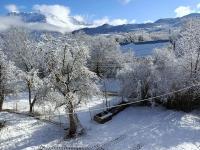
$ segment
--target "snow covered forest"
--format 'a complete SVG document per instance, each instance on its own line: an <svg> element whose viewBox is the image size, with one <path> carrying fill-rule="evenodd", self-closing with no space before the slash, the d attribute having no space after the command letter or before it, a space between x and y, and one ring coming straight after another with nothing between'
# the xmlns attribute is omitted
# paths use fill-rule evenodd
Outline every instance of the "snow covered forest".
<svg viewBox="0 0 200 150"><path fill-rule="evenodd" d="M100 34L90 35L81 31L72 33L68 32L64 33L33 30L25 27L17 26L13 26L0 32L0 149L5 150L40 149L61 147L78 149L86 149L139 150L145 149L149 150L170 149L179 150L183 149L190 150L196 150L200 149L200 23L199 19L191 19L184 24L179 30L162 33L158 35L155 31L150 33L141 31L115 35ZM130 50L126 52L122 51L122 45L126 43L151 41L168 39L169 43L166 47L153 49L152 55L138 57Z"/></svg>

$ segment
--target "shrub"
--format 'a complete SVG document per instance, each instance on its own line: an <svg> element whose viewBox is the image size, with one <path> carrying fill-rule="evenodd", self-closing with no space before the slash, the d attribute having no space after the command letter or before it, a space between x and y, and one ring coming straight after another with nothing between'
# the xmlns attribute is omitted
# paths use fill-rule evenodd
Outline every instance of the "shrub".
<svg viewBox="0 0 200 150"><path fill-rule="evenodd" d="M186 112L190 112L196 108L198 108L200 105L200 98L199 96L194 94L194 91L186 91L188 92L177 94L176 94L173 96L169 97L167 101L163 103L165 107L169 109L173 109Z"/></svg>

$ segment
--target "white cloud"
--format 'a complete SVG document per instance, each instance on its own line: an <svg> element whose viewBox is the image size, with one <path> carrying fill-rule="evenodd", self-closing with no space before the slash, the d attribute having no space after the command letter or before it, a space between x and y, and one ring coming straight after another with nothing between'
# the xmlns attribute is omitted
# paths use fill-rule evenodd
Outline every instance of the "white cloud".
<svg viewBox="0 0 200 150"><path fill-rule="evenodd" d="M98 19L93 21L94 26L99 26L105 24L109 24L114 26L126 24L128 23L128 20L126 19L119 19L121 18L111 20L107 17L103 17L102 19Z"/></svg>
<svg viewBox="0 0 200 150"><path fill-rule="evenodd" d="M126 19L116 19L112 20L108 23L115 26L120 25L127 24L128 22L128 20Z"/></svg>
<svg viewBox="0 0 200 150"><path fill-rule="evenodd" d="M97 19L93 21L93 23L95 26L99 26L104 24L108 24L109 22L109 18L107 17L105 17L101 19Z"/></svg>
<svg viewBox="0 0 200 150"><path fill-rule="evenodd" d="M133 0L120 0L121 3L125 5L131 2Z"/></svg>
<svg viewBox="0 0 200 150"><path fill-rule="evenodd" d="M198 3L197 6L198 10L200 7L200 3Z"/></svg>
<svg viewBox="0 0 200 150"><path fill-rule="evenodd" d="M14 4L8 4L10 5L6 5L5 8L10 12L19 12L19 11L18 7Z"/></svg>
<svg viewBox="0 0 200 150"><path fill-rule="evenodd" d="M36 30L49 31L54 31L62 33L71 32L72 30L68 28L63 28L55 26L50 24L44 23L26 23L22 26L32 30Z"/></svg>
<svg viewBox="0 0 200 150"><path fill-rule="evenodd" d="M153 21L151 20L145 20L144 23L153 23Z"/></svg>
<svg viewBox="0 0 200 150"><path fill-rule="evenodd" d="M177 7L174 11L176 13L176 17L181 17L187 15L191 13L200 13L200 3L196 4L196 7L191 8L193 7L190 6L181 6Z"/></svg>
<svg viewBox="0 0 200 150"><path fill-rule="evenodd" d="M134 19L130 21L131 24L135 24L136 22L136 20Z"/></svg>
<svg viewBox="0 0 200 150"><path fill-rule="evenodd" d="M20 17L8 17L10 16L4 17L0 17L1 22L0 23L0 30L4 30L7 29L12 26L19 26L24 27L35 30L41 30L56 31L61 32L63 33L68 32L82 28L89 27L96 27L105 24L109 24L114 26L121 25L129 23L134 23L137 21L135 20L129 21L126 19L117 18L115 19L111 19L107 17L104 17L100 19L93 20L91 24L86 25L78 24L75 20L80 21L78 22L84 23L86 19L81 15L70 16L70 8L62 5L34 5L33 7L33 11L38 12L46 16L46 23L24 23ZM9 11L13 11L17 12L19 11L17 7L16 6L12 4L13 5L7 5L6 7Z"/></svg>
<svg viewBox="0 0 200 150"><path fill-rule="evenodd" d="M70 8L66 6L60 5L34 5L33 8L33 10L42 14L46 16L47 23L51 25L56 26L59 28L64 28L69 31L77 30L78 29L86 27L83 25L76 24L74 21L74 19L76 19L81 22L85 21L83 17L79 15L75 16L70 16Z"/></svg>
<svg viewBox="0 0 200 150"><path fill-rule="evenodd" d="M34 5L33 8L33 10L37 11L46 16L47 22L50 24L61 27L66 27L72 25L69 18L70 10L68 7L60 5Z"/></svg>
<svg viewBox="0 0 200 150"><path fill-rule="evenodd" d="M63 33L72 31L66 28L58 28L57 26L51 25L47 23L27 23L23 22L21 18L20 17L12 16L0 16L0 21L1 19L0 26L0 31L3 31L8 29L13 26L18 27L22 27L27 28L32 30L36 30L53 31L60 32Z"/></svg>
<svg viewBox="0 0 200 150"><path fill-rule="evenodd" d="M74 15L76 16L72 16L78 21L81 22L85 22L85 20L83 16L79 15Z"/></svg>
<svg viewBox="0 0 200 150"><path fill-rule="evenodd" d="M16 25L20 22L19 18L13 17L0 17L1 22L0 23L0 31L2 31L8 29L10 27L12 26L10 25L16 24Z"/></svg>
<svg viewBox="0 0 200 150"><path fill-rule="evenodd" d="M181 17L189 14L195 11L193 10L192 10L190 6L178 6L180 7L176 8L174 12L176 13L176 17Z"/></svg>

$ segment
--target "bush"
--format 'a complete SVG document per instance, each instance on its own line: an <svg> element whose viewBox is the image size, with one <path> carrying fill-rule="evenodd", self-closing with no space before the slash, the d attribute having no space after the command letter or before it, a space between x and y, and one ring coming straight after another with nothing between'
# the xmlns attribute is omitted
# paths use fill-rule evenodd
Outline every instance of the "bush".
<svg viewBox="0 0 200 150"><path fill-rule="evenodd" d="M199 96L195 96L194 93L194 92L189 91L185 93L176 94L173 96L168 98L168 99L164 104L165 107L169 109L174 109L179 111L190 112L195 109L198 108L199 108L200 104L200 98Z"/></svg>
<svg viewBox="0 0 200 150"><path fill-rule="evenodd" d="M0 120L0 131L4 126L5 128L5 125L6 121L2 120Z"/></svg>

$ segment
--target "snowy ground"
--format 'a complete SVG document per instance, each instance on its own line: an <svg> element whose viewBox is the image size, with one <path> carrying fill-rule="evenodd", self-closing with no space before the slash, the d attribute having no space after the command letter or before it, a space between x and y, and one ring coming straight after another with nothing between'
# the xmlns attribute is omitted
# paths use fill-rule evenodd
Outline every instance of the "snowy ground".
<svg viewBox="0 0 200 150"><path fill-rule="evenodd" d="M3 109L10 109L14 110L18 112L27 112L29 111L28 94L29 93L20 93L17 95L11 95L6 97L6 101L4 102ZM104 108L106 107L105 103L106 100L104 96L95 96L97 97L93 97L91 101L90 99L87 103L88 104L82 103L80 105L78 109L77 107L77 111L89 111L89 109L100 109L100 110L93 111L92 110L91 115L94 115L102 111L102 108ZM34 110L36 112L42 114L52 115L57 114L55 115L62 114L60 115L65 114L65 112L64 108L60 108L55 110L53 106L49 103L45 103L45 105L40 103L35 105ZM119 104L122 101L121 98L112 96L107 96L108 106L111 106Z"/></svg>
<svg viewBox="0 0 200 150"><path fill-rule="evenodd" d="M67 141L63 141L62 137L64 136L62 127L40 121L26 116L8 113L4 112L0 113L0 119L8 119L7 126L0 131L0 149L9 150L34 149L41 145L46 146L75 146L73 147L81 146L86 147L106 143L114 139L119 138L117 142L106 145L106 149L113 150L133 150L137 149L152 150L163 150L167 149L176 150L196 150L200 149L200 116L194 113L190 114L170 111L162 108L155 108L155 109L144 107L130 107L115 117L108 123L101 125L90 120L89 113L85 113L79 114L82 123L87 130L87 135Z"/></svg>

